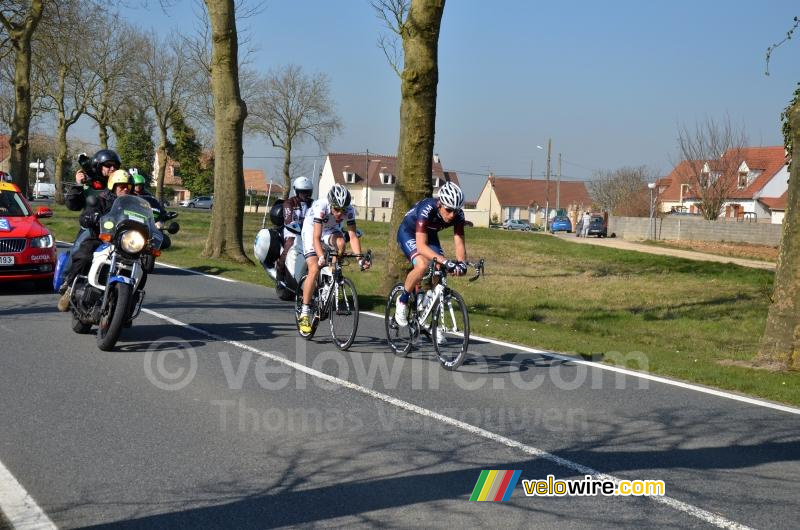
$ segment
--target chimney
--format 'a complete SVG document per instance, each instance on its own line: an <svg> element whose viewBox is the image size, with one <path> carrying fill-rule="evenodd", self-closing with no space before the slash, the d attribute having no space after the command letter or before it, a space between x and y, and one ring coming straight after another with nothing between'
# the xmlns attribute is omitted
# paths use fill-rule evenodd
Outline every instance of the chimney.
<svg viewBox="0 0 800 530"><path fill-rule="evenodd" d="M435 164L440 163L440 159L438 154L434 154L433 157L433 161Z"/></svg>

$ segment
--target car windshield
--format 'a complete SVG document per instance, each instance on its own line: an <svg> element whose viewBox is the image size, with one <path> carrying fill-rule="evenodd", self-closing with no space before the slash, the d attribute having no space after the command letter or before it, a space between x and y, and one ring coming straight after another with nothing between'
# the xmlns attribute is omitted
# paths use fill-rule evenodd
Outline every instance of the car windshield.
<svg viewBox="0 0 800 530"><path fill-rule="evenodd" d="M31 213L21 196L16 191L0 190L0 217L21 217L30 216Z"/></svg>

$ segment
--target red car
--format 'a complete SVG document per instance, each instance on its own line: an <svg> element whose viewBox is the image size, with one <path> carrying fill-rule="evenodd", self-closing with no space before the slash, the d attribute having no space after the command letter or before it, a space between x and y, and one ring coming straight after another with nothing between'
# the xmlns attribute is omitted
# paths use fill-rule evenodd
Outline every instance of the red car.
<svg viewBox="0 0 800 530"><path fill-rule="evenodd" d="M38 207L34 212L16 185L0 181L0 283L21 280L34 280L44 285L51 286L56 262L56 251L55 240L50 231L39 222L39 218L52 217L53 213L48 207Z"/></svg>

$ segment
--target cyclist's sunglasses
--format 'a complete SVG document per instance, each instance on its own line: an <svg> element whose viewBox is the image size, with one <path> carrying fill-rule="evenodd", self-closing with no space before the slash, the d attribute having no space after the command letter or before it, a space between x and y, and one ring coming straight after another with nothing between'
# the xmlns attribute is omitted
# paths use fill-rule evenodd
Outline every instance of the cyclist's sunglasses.
<svg viewBox="0 0 800 530"><path fill-rule="evenodd" d="M332 207L332 210L337 213L343 213L345 210L345 208L336 207Z"/></svg>
<svg viewBox="0 0 800 530"><path fill-rule="evenodd" d="M445 210L449 213L456 213L460 211L460 209L455 208L445 207Z"/></svg>

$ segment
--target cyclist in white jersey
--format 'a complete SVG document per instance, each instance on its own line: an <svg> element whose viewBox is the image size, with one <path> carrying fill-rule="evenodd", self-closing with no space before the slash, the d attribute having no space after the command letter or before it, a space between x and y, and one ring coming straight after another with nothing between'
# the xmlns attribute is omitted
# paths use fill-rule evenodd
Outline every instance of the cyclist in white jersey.
<svg viewBox="0 0 800 530"><path fill-rule="evenodd" d="M300 332L311 333L310 312L310 304L320 268L325 262L324 249L344 253L346 242L342 224L345 223L353 253L361 254L360 242L357 234L355 209L351 204L350 192L340 184L335 184L328 193L326 198L321 198L315 201L306 214L303 224L302 234L303 250L308 268L308 275L303 287L303 303L299 322ZM369 268L370 263L359 259L359 265L365 269Z"/></svg>

